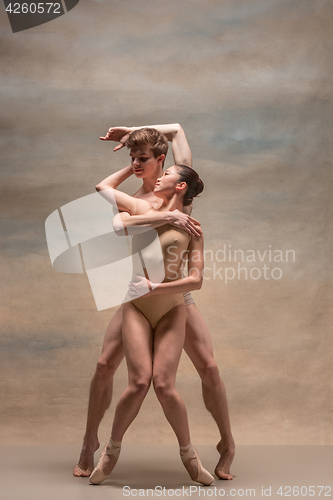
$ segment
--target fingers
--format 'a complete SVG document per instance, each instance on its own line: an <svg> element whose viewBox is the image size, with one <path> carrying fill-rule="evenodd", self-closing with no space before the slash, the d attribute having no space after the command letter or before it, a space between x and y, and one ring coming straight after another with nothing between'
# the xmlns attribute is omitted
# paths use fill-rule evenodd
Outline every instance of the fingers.
<svg viewBox="0 0 333 500"><path fill-rule="evenodd" d="M109 128L109 129L105 136L101 136L100 139L101 140L107 141L108 140L117 140L113 138L113 135L115 131L115 128Z"/></svg>
<svg viewBox="0 0 333 500"><path fill-rule="evenodd" d="M202 235L202 231L200 227L190 223L188 223L186 227L190 235L193 236L199 237Z"/></svg>
<svg viewBox="0 0 333 500"><path fill-rule="evenodd" d="M125 146L131 130L126 127L113 127L108 129L108 131L105 136L100 136L100 140L106 141L110 141L119 142L119 144L114 148L114 152L115 152L121 149Z"/></svg>
<svg viewBox="0 0 333 500"><path fill-rule="evenodd" d="M203 234L200 224L197 220L192 218L189 215L185 223L184 224L184 228L191 236L195 236L198 237L202 235Z"/></svg>
<svg viewBox="0 0 333 500"><path fill-rule="evenodd" d="M190 216L188 216L188 220L194 224L200 226L201 224L200 222Z"/></svg>
<svg viewBox="0 0 333 500"><path fill-rule="evenodd" d="M191 216L187 216L187 220L185 225L189 230L189 234L192 236L196 236L198 237L202 235L201 224L201 223L192 217Z"/></svg>
<svg viewBox="0 0 333 500"><path fill-rule="evenodd" d="M200 237L203 233L200 226L200 223L194 219L187 217L186 219L182 218L173 222L173 225L178 228L185 231L191 236L193 236Z"/></svg>
<svg viewBox="0 0 333 500"><path fill-rule="evenodd" d="M110 135L109 132L104 136L99 137L100 139L101 140L106 141L110 140L109 141L113 140Z"/></svg>
<svg viewBox="0 0 333 500"><path fill-rule="evenodd" d="M202 235L202 231L200 227L196 227L196 226L189 223L185 223L187 224L180 228L187 232L190 236L194 236L198 237Z"/></svg>
<svg viewBox="0 0 333 500"><path fill-rule="evenodd" d="M140 297L149 293L149 287L148 280L145 278L141 276L137 275L135 281L131 281L129 284L128 291L129 295L132 299Z"/></svg>
<svg viewBox="0 0 333 500"><path fill-rule="evenodd" d="M135 286L133 286L132 282L131 282L128 289L129 295L132 299L138 297L138 293Z"/></svg>

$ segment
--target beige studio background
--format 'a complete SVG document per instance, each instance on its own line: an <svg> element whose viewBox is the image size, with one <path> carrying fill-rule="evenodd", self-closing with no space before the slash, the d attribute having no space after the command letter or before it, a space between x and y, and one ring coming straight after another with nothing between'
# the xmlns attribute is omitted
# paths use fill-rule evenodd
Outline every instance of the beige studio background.
<svg viewBox="0 0 333 500"><path fill-rule="evenodd" d="M129 161L125 150L113 155L112 144L97 140L110 126L179 122L187 133L195 164L207 187L195 204L193 215L202 222L207 250L206 279L201 291L195 293L196 302L209 326L219 367L227 389L234 436L238 444L332 444L332 340L330 332L332 317L331 227L332 63L333 2L320 0L241 0L99 1L82 0L70 13L40 27L13 34L1 2L1 212L3 217L1 235L2 312L1 343L1 440L3 444L80 444L84 429L89 387L107 324L115 309L97 312L86 275L59 274L52 269L46 245L44 223L50 213L69 202L93 192L97 182ZM184 354L179 371L178 387L187 404L194 443L216 444L218 432L201 399L199 377ZM175 444L174 437L152 392L125 438L127 443ZM223 250L254 250L257 261L240 263L249 272L241 271L238 279L238 261L220 262ZM115 401L126 385L126 368L124 362L115 379ZM108 438L115 402L101 425L100 440ZM137 184L130 179L125 190L133 192ZM268 261L270 253L281 261Z"/></svg>

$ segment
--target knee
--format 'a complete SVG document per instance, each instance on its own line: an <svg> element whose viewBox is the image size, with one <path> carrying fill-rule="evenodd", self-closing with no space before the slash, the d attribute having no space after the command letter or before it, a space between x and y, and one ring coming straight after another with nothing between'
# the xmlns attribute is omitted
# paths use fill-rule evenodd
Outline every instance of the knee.
<svg viewBox="0 0 333 500"><path fill-rule="evenodd" d="M221 380L220 377L219 370L214 360L207 363L202 367L200 368L199 373L202 380L203 384L211 386L215 386L219 385Z"/></svg>
<svg viewBox="0 0 333 500"><path fill-rule="evenodd" d="M133 395L139 396L141 397L145 397L150 387L151 381L151 376L139 376L131 380L130 385Z"/></svg>
<svg viewBox="0 0 333 500"><path fill-rule="evenodd" d="M109 379L113 377L117 367L115 363L112 363L112 361L108 361L101 357L98 361L97 363L96 370L95 374L98 379Z"/></svg>
<svg viewBox="0 0 333 500"><path fill-rule="evenodd" d="M174 386L167 377L163 376L155 375L153 378L153 382L154 390L159 401L160 400L165 400L169 398L173 395L174 387Z"/></svg>

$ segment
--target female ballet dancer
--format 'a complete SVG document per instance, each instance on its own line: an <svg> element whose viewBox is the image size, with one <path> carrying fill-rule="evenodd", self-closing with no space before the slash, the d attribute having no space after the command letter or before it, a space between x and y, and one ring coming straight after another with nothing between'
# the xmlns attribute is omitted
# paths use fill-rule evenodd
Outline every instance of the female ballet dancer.
<svg viewBox="0 0 333 500"><path fill-rule="evenodd" d="M163 282L157 285L151 281L151 277L138 276L130 283L127 302L123 306L123 342L129 374L129 384L117 404L110 441L105 445L98 463L90 477L91 484L99 484L110 475L118 459L123 435L137 415L150 386L152 379L155 392L167 419L172 427L179 442L181 458L186 469L193 480L205 485L211 484L214 480L213 476L203 468L196 450L191 443L186 409L184 403L175 388L175 378L185 338L185 305L182 293L201 288L203 267L203 236L191 236L186 232L169 225L156 228L162 250L165 276ZM197 173L191 168L182 165L170 167L156 183L154 193L162 202L157 211L166 211L181 210L192 203L193 198L202 192L203 184ZM144 200L132 197L120 191L110 188L102 182L96 187L102 196L122 210L126 211L133 215L155 212ZM133 235L133 254L140 251L141 235ZM188 258L188 277L182 277L182 266L185 252Z"/></svg>

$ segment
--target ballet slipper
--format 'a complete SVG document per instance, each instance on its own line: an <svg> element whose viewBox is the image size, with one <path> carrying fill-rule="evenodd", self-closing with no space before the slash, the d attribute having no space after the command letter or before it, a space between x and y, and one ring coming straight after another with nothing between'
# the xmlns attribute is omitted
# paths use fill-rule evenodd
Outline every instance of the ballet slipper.
<svg viewBox="0 0 333 500"><path fill-rule="evenodd" d="M191 479L204 485L209 485L213 483L214 477L203 467L198 455L198 453L194 446L190 443L189 445L184 447L181 445L180 450L181 459L185 467L185 462L189 460L196 459L197 461L198 474L196 478L191 477Z"/></svg>
<svg viewBox="0 0 333 500"><path fill-rule="evenodd" d="M119 456L121 448L121 442L116 442L111 440L104 446L103 450L97 465L90 476L90 483L96 485L101 483L110 476L114 467L115 466ZM105 455L108 455L109 457L114 456L116 460L112 469L108 475L103 472L103 463Z"/></svg>

